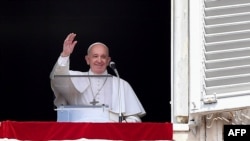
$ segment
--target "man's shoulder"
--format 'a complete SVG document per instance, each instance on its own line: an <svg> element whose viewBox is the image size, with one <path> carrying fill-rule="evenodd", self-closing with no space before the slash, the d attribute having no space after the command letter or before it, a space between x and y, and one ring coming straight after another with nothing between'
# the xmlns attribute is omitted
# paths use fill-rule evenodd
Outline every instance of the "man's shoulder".
<svg viewBox="0 0 250 141"><path fill-rule="evenodd" d="M121 78L116 77L118 76L113 76L113 80L118 81L120 79L120 82L123 82L125 84L129 84L125 79Z"/></svg>

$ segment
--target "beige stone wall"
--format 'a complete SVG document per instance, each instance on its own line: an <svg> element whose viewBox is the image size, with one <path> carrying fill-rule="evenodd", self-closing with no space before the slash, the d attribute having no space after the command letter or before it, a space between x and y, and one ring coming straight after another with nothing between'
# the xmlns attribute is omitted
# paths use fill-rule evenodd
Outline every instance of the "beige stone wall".
<svg viewBox="0 0 250 141"><path fill-rule="evenodd" d="M217 118L220 116L215 116L215 117L212 124L211 125L211 120L204 120L204 123L206 122L206 124L201 124L203 125L198 126L195 131L189 128L188 125L184 125L178 126L180 125L174 125L174 132L173 137L174 141L223 141L223 126L226 124L233 124L231 123L229 123L221 118ZM217 114L220 115L222 117L226 118L231 122L234 124L250 124L250 109L244 109L242 110L230 112L226 112L221 114Z"/></svg>

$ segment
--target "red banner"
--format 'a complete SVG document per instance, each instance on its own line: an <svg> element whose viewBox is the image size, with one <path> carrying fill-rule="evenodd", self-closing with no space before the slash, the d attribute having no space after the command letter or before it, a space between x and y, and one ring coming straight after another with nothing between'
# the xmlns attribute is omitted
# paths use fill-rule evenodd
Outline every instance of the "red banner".
<svg viewBox="0 0 250 141"><path fill-rule="evenodd" d="M2 121L0 129L0 137L3 138L23 140L72 140L84 138L89 139L95 139L118 140L172 140L173 134L173 127L171 123L155 123L151 122L133 123L89 123L83 122L85 123L59 122L28 122L6 121Z"/></svg>

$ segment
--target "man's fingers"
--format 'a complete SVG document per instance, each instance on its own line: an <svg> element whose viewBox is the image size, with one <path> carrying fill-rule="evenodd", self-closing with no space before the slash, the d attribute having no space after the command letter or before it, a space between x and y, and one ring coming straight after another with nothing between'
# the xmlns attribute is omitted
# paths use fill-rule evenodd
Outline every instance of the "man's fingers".
<svg viewBox="0 0 250 141"><path fill-rule="evenodd" d="M77 41L74 41L72 45L74 47L76 45Z"/></svg>
<svg viewBox="0 0 250 141"><path fill-rule="evenodd" d="M66 37L65 41L68 41L73 42L74 39L76 35L75 33L71 33Z"/></svg>
<svg viewBox="0 0 250 141"><path fill-rule="evenodd" d="M73 45L74 46L77 42L78 41L74 41L74 39L76 35L77 34L71 33L66 37L66 38L64 42L64 45L68 46L68 45L72 46Z"/></svg>

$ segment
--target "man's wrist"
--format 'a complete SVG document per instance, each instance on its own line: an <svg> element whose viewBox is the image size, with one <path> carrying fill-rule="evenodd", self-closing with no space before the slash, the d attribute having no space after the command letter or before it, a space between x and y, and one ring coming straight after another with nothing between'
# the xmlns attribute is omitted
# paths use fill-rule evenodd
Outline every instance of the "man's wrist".
<svg viewBox="0 0 250 141"><path fill-rule="evenodd" d="M68 57L69 55L62 52L60 55L62 57Z"/></svg>

